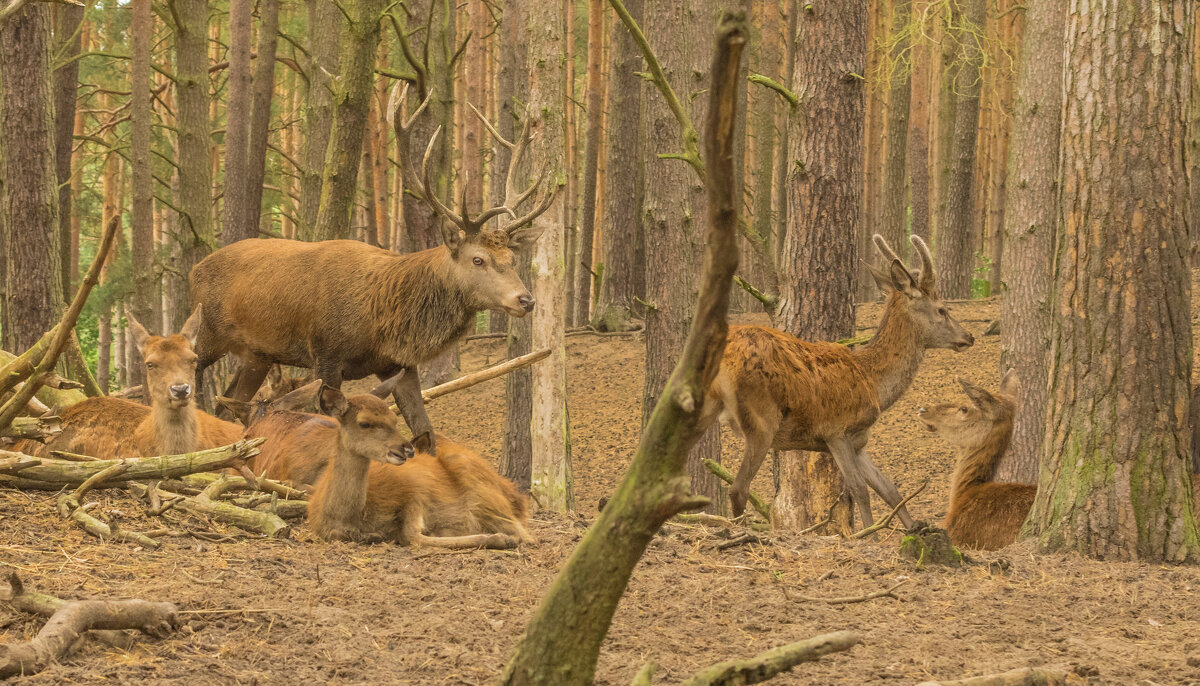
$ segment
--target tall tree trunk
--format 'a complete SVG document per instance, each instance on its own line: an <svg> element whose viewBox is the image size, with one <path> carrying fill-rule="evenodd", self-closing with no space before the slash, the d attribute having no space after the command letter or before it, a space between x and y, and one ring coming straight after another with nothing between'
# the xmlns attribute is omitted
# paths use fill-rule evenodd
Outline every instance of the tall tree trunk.
<svg viewBox="0 0 1200 686"><path fill-rule="evenodd" d="M350 219L358 189L357 180L366 130L366 121L373 91L376 52L380 39L380 18L385 5L384 0L354 0L347 5L350 17L343 39L338 78L335 83L333 108L334 116L322 179L321 201L314 233L317 239L351 238Z"/></svg>
<svg viewBox="0 0 1200 686"><path fill-rule="evenodd" d="M602 330L624 330L633 314L636 299L645 294L645 250L642 212L644 197L641 113L643 90L647 88L638 74L645 69L641 54L629 32L619 21L612 23L609 71L609 108L605 125L611 134L606 137L608 163L601 235L604 259L599 286L599 296L592 318L593 325ZM625 7L635 21L642 23L644 0L627 0Z"/></svg>
<svg viewBox="0 0 1200 686"><path fill-rule="evenodd" d="M646 355L643 399L643 427L655 406L679 355L691 320L704 246L704 232L699 220L705 216L705 188L688 164L676 159L661 159L658 155L680 153L679 125L664 99L656 93L647 99L643 112L647 136L644 208L646 299L651 305L646 314ZM650 2L645 8L645 35L659 37L655 49L663 71L677 93L688 94L702 91L708 83L709 57L707 47L694 37L709 34L721 0L704 0L687 6ZM710 511L721 513L726 509L724 486L703 466L703 459L720 459L719 432L715 424L695 445L687 463L693 491L711 498ZM691 100L691 121L705 121L707 98ZM686 94L682 106L688 107Z"/></svg>
<svg viewBox="0 0 1200 686"><path fill-rule="evenodd" d="M908 122L907 153L910 189L911 217L911 232L929 241L931 228L930 215L931 202L930 191L930 95L932 66L932 54L930 46L923 40L911 43L910 103ZM918 7L923 17L930 0L922 0ZM913 0L904 0L908 4Z"/></svg>
<svg viewBox="0 0 1200 686"><path fill-rule="evenodd" d="M130 240L132 261L133 291L129 298L130 312L153 333L161 333L155 320L155 286L157 282L153 270L154 243L153 238L153 172L151 164L151 45L153 38L153 14L150 0L131 0L132 17L130 26L131 44L130 74L131 78L130 114L131 222ZM128 368L129 385L143 384L145 380L144 367L137 358Z"/></svg>
<svg viewBox="0 0 1200 686"><path fill-rule="evenodd" d="M1195 5L1184 0L1137 0L1122 7L1091 0L1072 6L1067 15L1061 168L1063 216L1058 236L1049 397L1038 493L1026 528L1044 550L1070 550L1107 560L1196 561L1200 552L1190 490L1189 415L1192 350L1186 172L1180 143L1184 138L1185 109L1193 76L1187 47Z"/></svg>
<svg viewBox="0 0 1200 686"><path fill-rule="evenodd" d="M894 0L892 10L889 65L888 73L890 90L886 113L887 144L884 163L882 220L880 224L881 233L890 245L902 246L906 243L907 227L906 159L911 82L909 66L906 62L910 53L911 41L907 30L911 15L911 0Z"/></svg>
<svg viewBox="0 0 1200 686"><path fill-rule="evenodd" d="M222 243L227 245L243 239L257 236L257 221L247 222L250 197L248 182L251 105L251 40L252 0L229 0L229 43L227 77L224 188L221 234Z"/></svg>
<svg viewBox="0 0 1200 686"><path fill-rule="evenodd" d="M564 253L566 304L566 321L568 325L575 325L575 282L578 260L578 230L577 217L578 175L578 159L575 101L577 102L575 90L575 23L574 0L562 0L562 22L565 33L564 48L565 48L563 77L564 81L562 107L564 115L564 174L565 178L564 213L565 230L564 239Z"/></svg>
<svg viewBox="0 0 1200 686"><path fill-rule="evenodd" d="M595 267L593 256L597 194L597 182L600 151L604 128L605 83L603 69L604 0L589 0L587 92L587 136L585 152L581 219L580 223L576 291L575 318L573 325L583 325L590 321L593 274Z"/></svg>
<svg viewBox="0 0 1200 686"><path fill-rule="evenodd" d="M948 184L946 189L945 210L934 247L941 295L950 299L970 298L974 261L974 237L979 224L975 219L975 205L974 188L976 168L976 147L978 138L981 86L980 72L983 56L977 36L984 36L986 17L986 0L965 0L961 27L957 40L959 45L958 62L954 85L956 99Z"/></svg>
<svg viewBox="0 0 1200 686"><path fill-rule="evenodd" d="M54 72L55 150L58 191L59 246L61 253L60 266L64 301L72 297L74 272L72 268L72 223L75 214L72 210L76 179L72 172L72 164L76 124L79 60L75 59L82 49L82 21L85 7L72 5L55 6L55 53L62 64Z"/></svg>
<svg viewBox="0 0 1200 686"><path fill-rule="evenodd" d="M778 264L785 236L789 229L788 211L789 193L787 187L788 183L790 152L790 134L795 125L798 107L782 108L778 118L778 140L775 156L775 167L772 180L773 188L773 233L775 237L775 252L773 256ZM782 0L786 10L786 32L783 45L784 54L783 83L789 87L794 83L795 67L795 36L797 32L799 8L796 2L789 0Z"/></svg>
<svg viewBox="0 0 1200 686"><path fill-rule="evenodd" d="M178 235L182 245L179 269L184 275L211 251L214 244L211 215L212 179L209 163L211 151L209 132L209 81L207 51L208 0L175 0L179 23L175 36L178 141L177 145L178 189L176 205L181 213ZM179 330L191 312L186 278L172 282L178 287L172 297L172 331Z"/></svg>
<svg viewBox="0 0 1200 686"><path fill-rule="evenodd" d="M51 52L52 47L50 5L32 2L11 15L0 27L0 162L3 167L3 225L6 231L4 246L5 271L4 348L15 351L26 350L56 323L64 302L59 239L58 205L59 199L56 169Z"/></svg>
<svg viewBox="0 0 1200 686"><path fill-rule="evenodd" d="M257 61L254 72L249 129L249 144L245 187L248 193L244 206L244 214L240 220L246 227L243 237L253 237L258 234L265 174L266 153L270 131L271 108L275 85L275 62L279 17L279 0L262 0L259 4L259 31L257 45ZM286 183L280 181L285 197L281 198L281 205L286 206Z"/></svg>
<svg viewBox="0 0 1200 686"><path fill-rule="evenodd" d="M930 245L935 245L940 236L946 215L948 192L951 171L957 100L955 82L957 71L960 65L958 58L958 45L952 30L961 20L961 2L945 3L939 10L934 31L938 37L940 46L938 66L933 75L937 85L937 102L932 114L934 136L932 154L935 172L931 218L934 224L931 230L934 241Z"/></svg>
<svg viewBox="0 0 1200 686"><path fill-rule="evenodd" d="M549 209L533 222L544 230L533 248L531 293L538 304L531 315L533 349L551 349L550 357L532 368L533 399L531 424L532 466L531 492L544 508L560 511L574 510L569 423L566 386L566 362L564 334L567 309L564 260L565 220L565 198L560 191ZM534 3L527 8L526 23L528 37L527 70L529 82L529 111L541 133L530 146L531 162L534 168L556 170L564 169L564 128L563 103L565 40L562 23L561 7L551 3Z"/></svg>
<svg viewBox="0 0 1200 686"><path fill-rule="evenodd" d="M338 72L339 56L339 38L344 26L344 17L334 0L306 0L307 13L308 63L306 72L308 77L303 124L300 194L301 198L299 235L305 240L319 240L315 230L322 193L322 177L332 129L334 80Z"/></svg>
<svg viewBox="0 0 1200 686"><path fill-rule="evenodd" d="M775 292L779 286L771 279L778 240L774 233L773 205L774 201L773 179L776 163L777 124L776 119L782 100L777 93L766 88L755 88L750 93L748 108L753 165L751 173L753 231L761 238L761 243L744 252L744 268L751 282L764 291ZM750 62L752 71L766 75L790 87L783 74L785 63L782 14L784 2L780 0L764 2L759 20L751 24Z"/></svg>
<svg viewBox="0 0 1200 686"><path fill-rule="evenodd" d="M861 74L866 56L867 0L851 0L843 2L822 2L801 13L795 41L796 59L792 91L808 94L797 125L790 133L789 225L780 262L782 290L775 325L781 329L807 340L835 340L853 335L855 322L855 282L864 157L865 85L850 73ZM850 527L852 519L848 498L842 498L842 478L829 455L789 451L778 454L779 488L774 509L777 522L785 526L806 527L825 518L838 499L836 529ZM837 126L823 126L820 122L838 122Z"/></svg>
<svg viewBox="0 0 1200 686"><path fill-rule="evenodd" d="M99 386L106 394L112 389L111 361L112 355L112 328L111 305L105 305L98 315L97 353L96 379Z"/></svg>

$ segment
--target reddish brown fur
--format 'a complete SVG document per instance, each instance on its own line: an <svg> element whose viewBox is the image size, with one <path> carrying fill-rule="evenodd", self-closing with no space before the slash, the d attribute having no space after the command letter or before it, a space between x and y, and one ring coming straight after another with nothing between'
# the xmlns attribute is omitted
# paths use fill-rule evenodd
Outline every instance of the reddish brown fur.
<svg viewBox="0 0 1200 686"><path fill-rule="evenodd" d="M731 326L719 373L708 393L707 422L722 414L747 441L742 463L730 493L735 515L743 513L750 483L769 449L827 451L834 456L865 524L871 524L868 485L894 507L902 500L893 483L877 469L864 450L870 429L882 411L891 406L910 385L927 348L964 349L974 340L947 312L935 292L932 261L922 241L913 240L924 264L921 271L909 272L877 235L877 245L885 258L891 258L887 272L874 271L881 287L889 294L875 339L856 351L837 344L806 341L767 327ZM898 513L906 527L913 523L903 506Z"/></svg>

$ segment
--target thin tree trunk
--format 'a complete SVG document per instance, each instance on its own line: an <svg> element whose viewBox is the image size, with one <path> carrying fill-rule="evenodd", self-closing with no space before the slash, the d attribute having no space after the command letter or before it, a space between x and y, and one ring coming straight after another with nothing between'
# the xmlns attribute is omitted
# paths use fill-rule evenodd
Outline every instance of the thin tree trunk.
<svg viewBox="0 0 1200 686"><path fill-rule="evenodd" d="M111 368L112 346L112 333L111 306L105 306L99 314L98 319L96 379L100 388L107 394L112 388Z"/></svg>
<svg viewBox="0 0 1200 686"><path fill-rule="evenodd" d="M890 88L886 117L887 143L884 163L882 220L879 225L881 233L890 245L901 246L906 243L907 225L906 160L911 82L909 65L905 62L910 52L911 43L907 31L911 15L911 0L894 0L892 11L888 81Z"/></svg>
<svg viewBox="0 0 1200 686"><path fill-rule="evenodd" d="M753 162L751 176L753 229L763 241L745 254L745 269L751 282L764 291L775 292L779 286L768 276L773 273L774 258L778 241L774 233L774 187L773 178L776 164L777 114L787 106L776 92L765 88L755 88L750 93L748 108ZM782 12L783 0L772 0L764 4L760 21L751 23L752 39L750 50L751 70L768 76L790 87L782 74L785 67Z"/></svg>
<svg viewBox="0 0 1200 686"><path fill-rule="evenodd" d="M308 63L306 72L308 77L303 124L300 192L301 198L299 235L305 240L320 240L315 230L322 193L322 179L333 121L333 99L334 81L339 69L339 39L344 23L344 17L334 0L306 0L307 12Z"/></svg>
<svg viewBox="0 0 1200 686"><path fill-rule="evenodd" d="M77 181L72 171L74 134L77 127L76 104L78 85L79 60L75 58L82 49L82 21L85 7L72 5L55 7L55 52L61 64L54 73L55 151L58 194L59 245L61 253L60 267L64 301L72 297L75 272L72 264L75 259L72 249L72 223L75 219L73 200Z"/></svg>
<svg viewBox="0 0 1200 686"><path fill-rule="evenodd" d="M594 264L593 255L597 193L597 182L600 151L604 128L605 82L603 68L604 0L589 0L587 94L587 136L585 153L581 221L580 221L575 313L574 326L582 325L590 321Z"/></svg>
<svg viewBox="0 0 1200 686"><path fill-rule="evenodd" d="M254 237L258 234L265 174L266 153L270 131L271 108L275 87L275 63L279 18L279 0L261 0L259 4L259 31L257 45L257 61L254 72L249 123L249 144L245 187L247 192L241 221L246 228L240 237ZM286 195L286 184L281 180L280 184ZM285 196L280 203L286 205L287 200Z"/></svg>
<svg viewBox="0 0 1200 686"><path fill-rule="evenodd" d="M227 245L243 239L257 236L257 212L253 223L247 221L250 215L248 209L251 196L249 188L251 98L252 94L251 43L252 0L229 0L229 43L227 77L224 188L221 234L222 243Z"/></svg>
<svg viewBox="0 0 1200 686"><path fill-rule="evenodd" d="M131 40L130 157L132 208L130 238L132 264L133 290L130 296L130 309L135 317L149 326L152 333L160 333L154 320L155 280L153 269L154 244L153 239L153 184L151 160L151 45L153 38L153 14L150 0L131 0L132 15L130 27ZM144 367L138 358L128 368L129 384L134 385L145 383Z"/></svg>
<svg viewBox="0 0 1200 686"><path fill-rule="evenodd" d="M775 252L773 256L777 265L785 236L789 229L788 206L790 194L787 189L790 166L790 137L798 112L796 107L782 108L778 119L778 141L775 157L775 167L772 180L773 188L773 231L775 238ZM799 9L797 3L792 0L784 0L786 8L786 33L783 46L784 54L783 83L790 87L794 82L796 45L794 40L797 30Z"/></svg>
<svg viewBox="0 0 1200 686"><path fill-rule="evenodd" d="M910 189L911 217L911 232L929 241L931 229L930 212L931 206L930 185L930 96L932 65L931 60L932 56L931 47L922 40L913 43L911 47L911 91L908 123L907 154ZM923 17L930 0L922 0L917 6Z"/></svg>
<svg viewBox="0 0 1200 686"><path fill-rule="evenodd" d="M935 210L931 215L934 225L932 229L933 245L940 241L947 209L948 187L950 182L957 101L955 79L960 64L958 58L958 44L951 30L961 19L960 3L954 1L940 8L936 30L941 45L939 67L935 70L938 98L936 108L933 113L935 117L935 126L930 126L935 132L933 155L935 174L933 205Z"/></svg>
<svg viewBox="0 0 1200 686"><path fill-rule="evenodd" d="M576 320L575 307L576 274L579 258L577 212L578 180L578 159L575 103L577 99L575 91L575 23L574 0L562 0L562 21L565 33L564 48L565 48L563 78L564 82L562 107L564 115L564 168L565 172L564 220L565 224L564 255L566 299L565 314L567 324L573 326Z"/></svg>
<svg viewBox="0 0 1200 686"><path fill-rule="evenodd" d="M1200 553L1190 488L1189 417L1192 347L1186 171L1180 148L1192 75L1188 43L1195 7L1185 0L1136 0L1122 7L1097 0L1085 0L1069 8L1066 24L1065 98L1061 129L1062 219L1056 256L1056 300L1051 328L1051 372L1038 494L1026 526L1043 550L1070 550L1107 560L1196 561Z"/></svg>

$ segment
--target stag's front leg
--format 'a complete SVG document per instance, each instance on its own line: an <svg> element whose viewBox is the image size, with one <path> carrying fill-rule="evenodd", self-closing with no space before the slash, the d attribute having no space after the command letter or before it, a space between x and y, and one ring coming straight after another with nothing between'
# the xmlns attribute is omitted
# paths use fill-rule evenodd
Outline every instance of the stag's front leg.
<svg viewBox="0 0 1200 686"><path fill-rule="evenodd" d="M436 453L436 445L432 426L424 407L418 371L416 367L405 368L405 373L398 382L393 391L393 396L401 415L411 431L414 443L424 435L427 435L427 452L432 455ZM399 372L398 368L384 375L379 378L388 378Z"/></svg>

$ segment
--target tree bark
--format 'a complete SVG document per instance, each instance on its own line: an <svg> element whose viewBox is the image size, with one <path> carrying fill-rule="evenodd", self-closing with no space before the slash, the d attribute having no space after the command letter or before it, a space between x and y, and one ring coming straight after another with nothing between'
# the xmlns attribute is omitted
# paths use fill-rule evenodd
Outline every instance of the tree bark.
<svg viewBox="0 0 1200 686"><path fill-rule="evenodd" d="M1005 219L1004 261L1006 268L1001 318L1002 368L1013 368L1022 382L1011 443L996 469L995 480L1033 484L1037 479L1040 446L1045 427L1046 383L1049 359L1053 246L1058 216L1059 183L1058 156L1062 102L1063 50L1061 41L1065 28L1065 10L1059 3L1048 0L1034 0L1029 3L1021 52L1008 172L1012 182L1008 188Z"/></svg>
<svg viewBox="0 0 1200 686"><path fill-rule="evenodd" d="M1180 143L1184 138L1185 109L1193 76L1187 47L1195 5L1185 0L1140 0L1118 7L1099 0L1086 0L1073 5L1067 13L1064 94L1061 137L1062 215L1057 244L1048 401L1038 493L1025 528L1043 550L1070 550L1101 559L1194 562L1200 554L1190 489L1189 414L1192 349L1186 171Z"/></svg>
<svg viewBox="0 0 1200 686"><path fill-rule="evenodd" d="M587 92L587 135L583 173L582 208L580 223L576 289L575 317L573 324L577 326L588 323L591 319L593 272L596 266L593 259L593 245L595 229L599 159L605 120L604 104L605 100L605 83L603 67L604 0L589 0Z"/></svg>
<svg viewBox="0 0 1200 686"><path fill-rule="evenodd" d="M845 2L820 2L800 13L795 41L795 72L792 91L808 94L789 138L789 224L780 258L781 290L775 326L807 340L836 340L853 335L855 319L855 283L864 157L863 138L866 109L864 82L852 74L862 74L866 57L867 0ZM780 520L803 529L824 519L843 494L842 477L829 455L787 451L777 454L779 481L774 512ZM836 521L853 523L848 497L835 510ZM838 126L824 126L821 122L838 122Z"/></svg>
<svg viewBox="0 0 1200 686"><path fill-rule="evenodd" d="M690 323L704 249L704 233L699 220L705 214L705 190L703 181L681 160L654 157L680 153L680 124L662 97L649 97L643 109L646 135L646 167L644 204L646 301L651 304L646 313L646 337L645 378L642 402L644 427L665 388L682 349ZM689 108L686 94L702 92L708 81L709 58L707 48L694 37L707 34L722 0L706 0L685 6L650 2L645 8L645 35L659 37L654 49L668 81L681 96L684 109ZM725 511L725 487L703 464L704 459L720 460L719 430L715 424L694 446L687 465L694 492L710 497L709 511L719 515ZM703 98L691 100L691 121L703 121L708 103Z"/></svg>
<svg viewBox="0 0 1200 686"><path fill-rule="evenodd" d="M130 237L133 281L130 302L132 313L141 322L145 322L152 333L162 333L159 329L160 319L155 317L155 287L157 283L153 270L154 245L153 234L153 172L151 164L151 44L153 40L153 14L150 0L131 0L130 49L131 53L130 140L131 199L132 204ZM137 385L145 382L144 366L139 361L129 367L129 385Z"/></svg>
<svg viewBox="0 0 1200 686"><path fill-rule="evenodd" d="M43 3L29 3L0 24L0 85L3 95L0 105L0 162L3 166L3 222L6 231L4 257L5 261L4 348L21 351L32 345L56 322L64 302L59 239L58 190L56 170L50 6Z"/></svg>
<svg viewBox="0 0 1200 686"><path fill-rule="evenodd" d="M240 237L254 237L258 236L265 175L266 153L270 131L271 107L275 86L275 60L277 44L279 16L279 0L262 0L259 4L259 31L257 45L257 60L253 77L246 179L245 186L248 195L244 204L244 214L240 220L245 228ZM281 203L286 203L286 197L281 199Z"/></svg>
<svg viewBox="0 0 1200 686"><path fill-rule="evenodd" d="M971 296L976 230L974 189L980 105L981 84L980 71L984 55L979 46L986 24L986 0L965 0L961 19L962 25L955 37L958 43L957 66L953 89L956 97L952 146L949 152L950 164L943 217L934 245L941 296L950 299L963 299Z"/></svg>
<svg viewBox="0 0 1200 686"><path fill-rule="evenodd" d="M640 51L621 22L613 21L611 29L609 72L609 110L606 117L607 136L605 141L608 161L601 234L603 262L596 306L591 319L593 326L606 331L626 329L635 309L636 299L645 295L645 250L642 212L644 197L643 135L641 127L642 93L645 86L638 74L645 69ZM642 22L644 0L630 0L624 5L635 21Z"/></svg>
<svg viewBox="0 0 1200 686"><path fill-rule="evenodd" d="M339 55L339 39L344 23L344 17L333 0L306 0L307 12L308 61L307 68L308 83L305 99L302 145L302 165L300 187L301 202L299 235L305 240L319 240L315 230L322 193L322 178L333 120L333 81L338 71Z"/></svg>
<svg viewBox="0 0 1200 686"><path fill-rule="evenodd" d="M565 198L560 192L548 210L533 221L543 231L533 248L531 291L538 305L531 314L533 349L551 349L550 357L532 368L533 401L530 433L532 450L531 491L543 508L559 511L574 510L568 409L566 387L566 360L564 335L567 309L564 256L565 226ZM560 6L550 3L533 3L526 9L526 34L528 38L527 69L529 84L529 116L536 117L533 130L536 136L529 149L532 168L551 170L552 179L559 178L564 165L564 75L565 39Z"/></svg>
<svg viewBox="0 0 1200 686"><path fill-rule="evenodd" d="M910 91L907 142L907 154L909 177L911 212L911 232L929 242L931 233L930 210L931 206L930 187L930 97L932 62L931 48L922 40L911 44ZM918 6L923 13L928 7L929 0L924 0ZM902 249L903 243L899 243L898 249ZM913 0L904 0L908 4Z"/></svg>
<svg viewBox="0 0 1200 686"><path fill-rule="evenodd" d="M227 245L243 239L257 236L257 221L250 225L246 221L250 196L248 183L251 104L251 36L252 0L229 0L229 41L227 79L224 185L221 237L222 244Z"/></svg>
<svg viewBox="0 0 1200 686"><path fill-rule="evenodd" d="M903 246L907 241L907 215L906 160L910 107L911 73L907 62L911 47L911 41L907 30L911 15L912 0L894 0L892 9L891 34L888 39L891 46L887 73L890 90L886 112L887 144L884 163L882 217L880 225L881 233L890 245Z"/></svg>
<svg viewBox="0 0 1200 686"><path fill-rule="evenodd" d="M71 296L74 276L77 244L72 241L72 222L76 219L72 210L77 178L71 173L76 125L79 60L75 59L82 49L82 21L85 7L70 5L55 8L55 53L63 63L54 73L55 151L58 192L59 244L61 255L60 265L64 301Z"/></svg>

